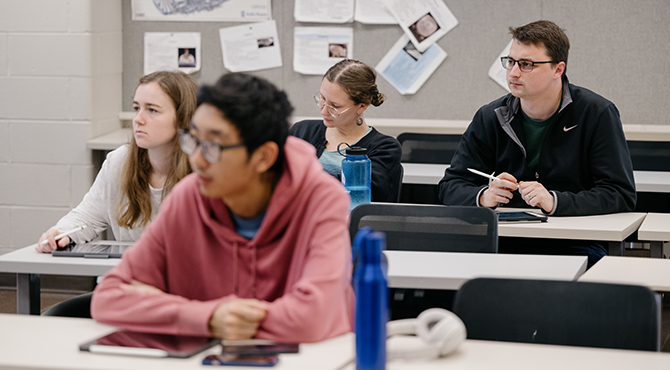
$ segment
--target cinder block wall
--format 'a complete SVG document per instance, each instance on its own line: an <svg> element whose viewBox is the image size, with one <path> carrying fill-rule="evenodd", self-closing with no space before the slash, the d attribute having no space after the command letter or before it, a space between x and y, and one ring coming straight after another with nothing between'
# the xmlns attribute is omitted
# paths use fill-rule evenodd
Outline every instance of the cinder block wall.
<svg viewBox="0 0 670 370"><path fill-rule="evenodd" d="M0 0L0 254L35 243L41 234L81 201L94 179L91 151L86 149L86 140L119 128L117 114L121 109L122 85L122 25L120 0Z"/></svg>

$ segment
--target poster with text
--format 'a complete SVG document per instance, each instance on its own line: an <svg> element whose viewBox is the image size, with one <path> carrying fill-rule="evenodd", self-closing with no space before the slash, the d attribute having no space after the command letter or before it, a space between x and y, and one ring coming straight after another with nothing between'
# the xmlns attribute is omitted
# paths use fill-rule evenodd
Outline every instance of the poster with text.
<svg viewBox="0 0 670 370"><path fill-rule="evenodd" d="M282 66L280 47L275 20L266 22L223 28L219 30L224 67L232 72L253 71L274 68Z"/></svg>
<svg viewBox="0 0 670 370"><path fill-rule="evenodd" d="M203 21L220 22L257 22L271 20L271 0L146 0L132 0L132 19L138 21L192 21L199 22Z"/></svg>
<svg viewBox="0 0 670 370"><path fill-rule="evenodd" d="M346 58L353 58L353 29L342 27L294 27L294 52L293 65L295 71L303 74L314 75L323 75L334 64Z"/></svg>
<svg viewBox="0 0 670 370"><path fill-rule="evenodd" d="M186 73L193 73L201 70L201 34L198 32L146 32L144 35L144 75L161 70L179 70Z"/></svg>

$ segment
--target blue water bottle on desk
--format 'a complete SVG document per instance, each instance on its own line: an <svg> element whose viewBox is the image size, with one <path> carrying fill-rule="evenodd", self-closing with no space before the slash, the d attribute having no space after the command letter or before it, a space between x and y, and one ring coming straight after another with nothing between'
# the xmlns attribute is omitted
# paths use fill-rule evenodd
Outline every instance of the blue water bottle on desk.
<svg viewBox="0 0 670 370"><path fill-rule="evenodd" d="M360 204L366 204L371 202L371 163L367 156L367 149L358 147L350 147L346 149L346 156L342 162L342 182L346 189L349 193L351 198L350 211Z"/></svg>
<svg viewBox="0 0 670 370"><path fill-rule="evenodd" d="M363 228L355 236L353 249L355 254L356 264L353 279L353 285L356 296L355 329L356 339L356 370L384 370L386 366L386 326L388 319L388 295L386 275L382 269L382 252L385 248L385 234L374 232L368 228Z"/></svg>

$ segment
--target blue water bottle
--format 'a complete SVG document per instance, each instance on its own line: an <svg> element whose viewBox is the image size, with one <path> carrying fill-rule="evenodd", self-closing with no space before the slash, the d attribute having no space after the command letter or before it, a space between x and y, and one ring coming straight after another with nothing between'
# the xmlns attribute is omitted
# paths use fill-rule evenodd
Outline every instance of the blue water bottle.
<svg viewBox="0 0 670 370"><path fill-rule="evenodd" d="M353 250L357 259L353 279L353 285L356 296L355 329L356 339L356 370L384 370L386 366L386 326L388 319L388 295L386 275L382 272L382 252L385 248L385 234L374 232L368 228L363 228L358 233L354 240Z"/></svg>
<svg viewBox="0 0 670 370"><path fill-rule="evenodd" d="M371 163L367 156L367 149L358 147L351 147L346 149L346 156L342 161L342 182L349 193L351 198L350 211L360 204L371 203Z"/></svg>

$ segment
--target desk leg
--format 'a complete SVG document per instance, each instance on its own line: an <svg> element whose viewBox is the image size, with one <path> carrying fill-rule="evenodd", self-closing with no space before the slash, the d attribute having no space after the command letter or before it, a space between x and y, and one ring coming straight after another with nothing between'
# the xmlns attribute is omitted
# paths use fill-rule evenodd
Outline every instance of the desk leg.
<svg viewBox="0 0 670 370"><path fill-rule="evenodd" d="M25 274L17 273L17 313L21 314L40 315L40 274Z"/></svg>
<svg viewBox="0 0 670 370"><path fill-rule="evenodd" d="M650 257L653 258L662 258L663 256L663 244L665 244L661 241L651 241L650 244Z"/></svg>
<svg viewBox="0 0 670 370"><path fill-rule="evenodd" d="M625 254L624 255L625 242L623 241L618 242L612 241L609 242L609 247L608 254L611 256L624 256Z"/></svg>

